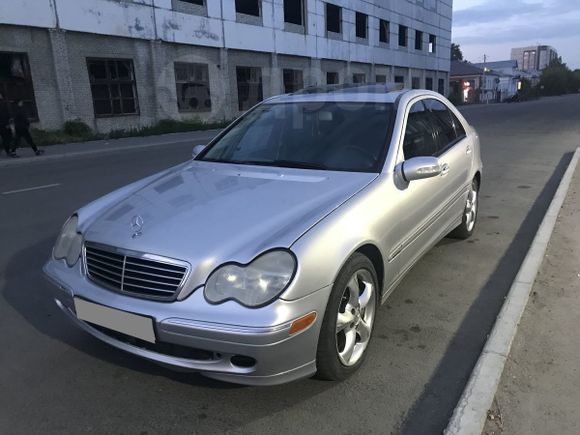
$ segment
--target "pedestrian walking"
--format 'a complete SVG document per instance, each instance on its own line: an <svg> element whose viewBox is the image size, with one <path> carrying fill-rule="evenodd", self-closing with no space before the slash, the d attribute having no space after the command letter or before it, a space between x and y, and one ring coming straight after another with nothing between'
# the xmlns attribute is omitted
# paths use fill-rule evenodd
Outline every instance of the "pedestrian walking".
<svg viewBox="0 0 580 435"><path fill-rule="evenodd" d="M29 130L30 124L28 117L24 108L24 104L22 100L17 101L17 107L14 116L15 137L14 142L14 149L17 149L20 143L20 139L23 138L32 148L36 155L40 155L44 153L44 150L39 150L36 146L32 138Z"/></svg>
<svg viewBox="0 0 580 435"><path fill-rule="evenodd" d="M13 140L12 130L10 126L10 119L11 119L9 106L2 93L0 93L0 139L2 140L2 144L6 153L10 157L18 157L11 147L12 145L12 138Z"/></svg>

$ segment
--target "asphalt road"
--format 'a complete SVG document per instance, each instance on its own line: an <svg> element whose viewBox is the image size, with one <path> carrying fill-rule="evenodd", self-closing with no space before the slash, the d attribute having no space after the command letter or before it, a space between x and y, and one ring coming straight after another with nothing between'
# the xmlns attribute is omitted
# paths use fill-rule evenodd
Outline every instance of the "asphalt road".
<svg viewBox="0 0 580 435"><path fill-rule="evenodd" d="M362 370L341 384L308 379L282 386L263 388L243 387L209 380L196 374L176 373L109 347L73 327L50 300L40 271L63 221L77 208L108 191L187 159L192 147L182 142L167 146L10 167L0 168L0 433L211 433L403 433L416 434L441 433L459 397L506 294L556 188L573 150L580 145L580 95L517 104L468 107L463 112L481 134L484 169L479 226L473 238L466 242L444 240L417 264L379 313L367 361ZM54 184L44 189L4 194L11 191Z"/></svg>

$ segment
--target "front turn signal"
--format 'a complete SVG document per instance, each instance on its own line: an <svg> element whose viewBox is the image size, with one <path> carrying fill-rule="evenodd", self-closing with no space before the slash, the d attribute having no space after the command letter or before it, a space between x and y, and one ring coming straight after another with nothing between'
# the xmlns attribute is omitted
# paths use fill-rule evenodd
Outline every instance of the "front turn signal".
<svg viewBox="0 0 580 435"><path fill-rule="evenodd" d="M289 335L293 335L306 329L316 320L317 314L316 312L312 312L308 314L299 318L292 322L291 326L289 330Z"/></svg>

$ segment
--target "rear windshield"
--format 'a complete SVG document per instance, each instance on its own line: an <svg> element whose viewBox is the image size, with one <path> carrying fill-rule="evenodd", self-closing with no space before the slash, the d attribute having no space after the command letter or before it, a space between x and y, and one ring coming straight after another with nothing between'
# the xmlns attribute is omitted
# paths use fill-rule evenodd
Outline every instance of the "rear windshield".
<svg viewBox="0 0 580 435"><path fill-rule="evenodd" d="M246 114L216 142L198 156L197 160L256 165L361 172L379 172L389 142L388 133L393 109L391 104L381 103L337 102L291 103L263 104Z"/></svg>

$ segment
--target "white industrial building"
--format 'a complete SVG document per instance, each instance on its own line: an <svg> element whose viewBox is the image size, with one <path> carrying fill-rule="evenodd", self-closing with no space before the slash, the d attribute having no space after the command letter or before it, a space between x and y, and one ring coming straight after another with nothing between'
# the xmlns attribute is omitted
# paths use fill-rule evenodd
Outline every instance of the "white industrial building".
<svg viewBox="0 0 580 435"><path fill-rule="evenodd" d="M99 132L148 125L167 118L212 120L231 119L267 96L294 91L306 86L333 83L398 81L408 87L434 89L446 95L449 77L452 0L54 0L20 0L0 10L0 90L9 101L23 100L36 127L48 129L58 128L67 120L80 119Z"/></svg>
<svg viewBox="0 0 580 435"><path fill-rule="evenodd" d="M544 70L552 61L558 58L558 53L555 48L545 45L512 48L511 53L511 60L517 60L520 69L527 72Z"/></svg>

